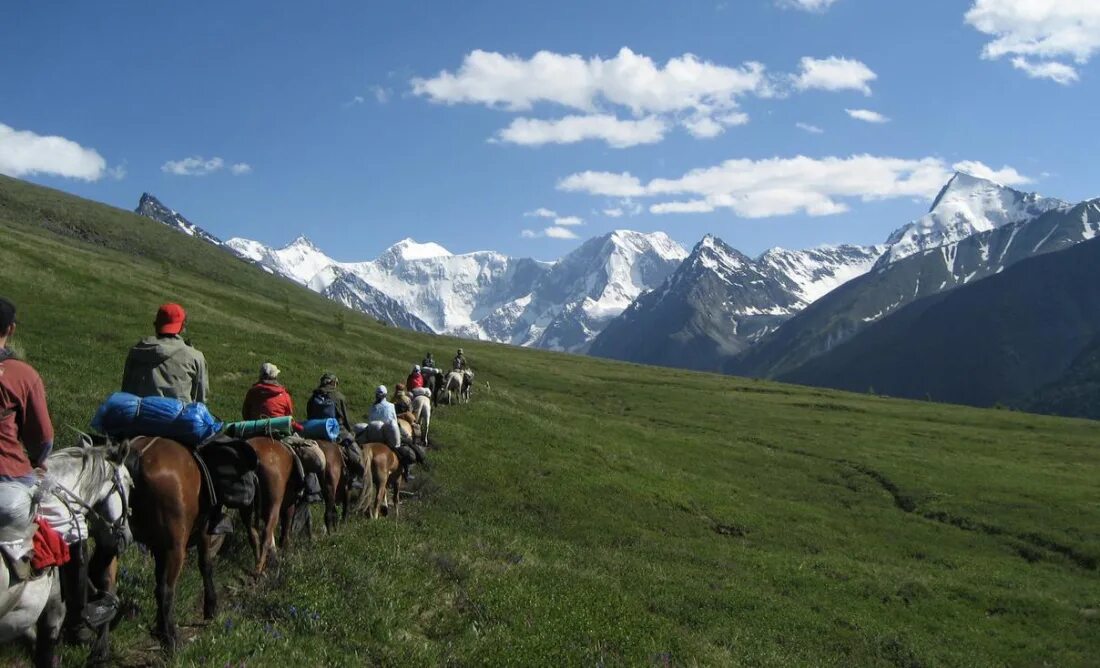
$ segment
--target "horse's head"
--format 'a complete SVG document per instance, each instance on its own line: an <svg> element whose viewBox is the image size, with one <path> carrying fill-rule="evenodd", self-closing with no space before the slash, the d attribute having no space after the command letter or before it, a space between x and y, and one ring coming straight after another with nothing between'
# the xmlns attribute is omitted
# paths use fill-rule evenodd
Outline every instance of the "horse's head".
<svg viewBox="0 0 1100 668"><path fill-rule="evenodd" d="M131 512L130 497L134 484L133 478L125 463L130 451L129 442L114 443L108 440L105 445L96 445L91 437L81 433L78 451L84 460L81 481L75 486L84 492L73 491L86 497L82 499L92 510L91 517L98 541L109 540L120 554L133 540L129 522Z"/></svg>

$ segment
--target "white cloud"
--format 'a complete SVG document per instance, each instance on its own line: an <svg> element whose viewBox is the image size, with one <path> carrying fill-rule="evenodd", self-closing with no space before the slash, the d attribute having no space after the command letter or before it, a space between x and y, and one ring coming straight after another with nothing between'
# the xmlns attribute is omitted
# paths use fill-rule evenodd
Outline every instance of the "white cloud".
<svg viewBox="0 0 1100 668"><path fill-rule="evenodd" d="M612 218L618 218L622 217L625 213L623 209L619 207L613 207L601 210L603 215Z"/></svg>
<svg viewBox="0 0 1100 668"><path fill-rule="evenodd" d="M578 237L574 232L566 227L550 226L540 231L525 229L521 231L521 237L525 239L533 239L542 237L556 239L577 239Z"/></svg>
<svg viewBox="0 0 1100 668"><path fill-rule="evenodd" d="M524 213L524 217L556 218L559 215L554 211L543 207Z"/></svg>
<svg viewBox="0 0 1100 668"><path fill-rule="evenodd" d="M812 12L824 12L837 0L776 0L776 4L782 7L799 9Z"/></svg>
<svg viewBox="0 0 1100 668"><path fill-rule="evenodd" d="M964 161L956 163L952 166L953 170L970 174L977 177L994 181L1004 185L1011 186L1024 185L1033 182L1033 179L1021 174L1015 169L1005 165L998 171L980 162L974 161Z"/></svg>
<svg viewBox="0 0 1100 668"><path fill-rule="evenodd" d="M565 216L563 217L559 217L554 220L554 224L557 226L578 226L584 223L583 219L577 216Z"/></svg>
<svg viewBox="0 0 1100 668"><path fill-rule="evenodd" d="M814 134L823 134L824 130L818 126L802 122L795 123L797 128L809 133Z"/></svg>
<svg viewBox="0 0 1100 668"><path fill-rule="evenodd" d="M578 237L573 231L565 227L559 227L555 226L546 228L543 233L546 237L556 239L577 239Z"/></svg>
<svg viewBox="0 0 1100 668"><path fill-rule="evenodd" d="M179 176L205 176L225 169L227 165L223 158L217 156L207 159L200 156L192 156L180 160L168 161L160 167L163 172ZM228 166L229 171L234 175L242 175L251 173L252 168L249 164L240 162Z"/></svg>
<svg viewBox="0 0 1100 668"><path fill-rule="evenodd" d="M996 171L979 162L962 162L950 167L940 158L904 159L866 155L855 155L847 158L833 157L818 159L803 156L758 160L740 159L727 161L714 167L695 169L675 179L658 178L645 183L629 173L583 172L567 176L558 183L558 189L601 196L663 198L648 208L654 214L711 212L720 209L731 209L738 217L757 218L803 213L814 216L831 215L847 211L852 198L864 201L899 198L932 198L957 168L964 168L977 176L985 176L1009 184L1025 178L1009 166Z"/></svg>
<svg viewBox="0 0 1100 668"><path fill-rule="evenodd" d="M106 171L106 175L115 180L122 180L126 178L127 174L127 168L126 163L124 160L122 163L107 169Z"/></svg>
<svg viewBox="0 0 1100 668"><path fill-rule="evenodd" d="M392 90L383 86L375 85L370 87L370 91L373 95L377 103L381 104L385 104L389 102L392 96Z"/></svg>
<svg viewBox="0 0 1100 668"><path fill-rule="evenodd" d="M1035 63L1021 56L1012 59L1012 63L1015 68L1023 71L1031 78L1048 78L1062 85L1068 85L1079 80L1079 76L1075 68L1066 64L1053 61Z"/></svg>
<svg viewBox="0 0 1100 668"><path fill-rule="evenodd" d="M31 131L19 130L0 123L0 173L16 177L29 176L41 174L91 181L99 180L107 171L106 161L98 152L63 137L39 135Z"/></svg>
<svg viewBox="0 0 1100 668"><path fill-rule="evenodd" d="M863 109L846 109L845 111L851 118L869 123L882 124L889 122L891 120L882 114L871 110Z"/></svg>
<svg viewBox="0 0 1100 668"><path fill-rule="evenodd" d="M800 62L800 73L794 77L794 85L796 89L802 91L815 89L828 91L857 90L868 96L872 93L869 83L877 79L877 75L866 65L860 61L833 56L822 60L804 56Z"/></svg>
<svg viewBox="0 0 1100 668"><path fill-rule="evenodd" d="M601 114L585 116L572 115L556 120L546 120L526 118L516 118L509 126L498 133L497 140L528 146L538 146L549 143L566 144L595 139L603 140L613 148L625 148L642 144L650 144L660 142L668 128L665 122L656 116L650 116L637 120L621 120L612 115Z"/></svg>
<svg viewBox="0 0 1100 668"><path fill-rule="evenodd" d="M720 133L722 128L747 123L747 116L738 112L738 98L751 94L768 97L772 89L763 65L752 61L733 67L702 60L690 53L672 58L662 65L625 47L610 59L541 51L530 58L476 50L467 54L457 72L444 71L431 78L415 78L411 81L413 93L440 104L477 104L513 112L529 111L539 104L553 104L584 113L554 121L519 119L499 134L502 140L535 145L548 142L567 143L595 137L619 147L660 141L673 122L679 122L697 137L710 137ZM619 120L616 107L628 112L636 121Z"/></svg>
<svg viewBox="0 0 1100 668"><path fill-rule="evenodd" d="M972 7L965 15L965 21L979 31L994 38L983 48L982 57L991 60L1013 55L1013 66L1034 78L1049 78L1065 86L1078 80L1076 68L1063 61L1069 60L1078 65L1086 64L1100 49L1100 3L1095 0L974 0Z"/></svg>

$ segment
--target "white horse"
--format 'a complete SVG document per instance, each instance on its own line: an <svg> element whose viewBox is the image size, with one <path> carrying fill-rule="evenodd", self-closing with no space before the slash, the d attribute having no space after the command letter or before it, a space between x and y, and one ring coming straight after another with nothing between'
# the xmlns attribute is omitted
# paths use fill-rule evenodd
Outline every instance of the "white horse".
<svg viewBox="0 0 1100 668"><path fill-rule="evenodd" d="M463 373L459 371L451 371L446 375L443 388L446 398L446 403L449 405L456 403L456 399L461 399L461 395L464 378Z"/></svg>
<svg viewBox="0 0 1100 668"><path fill-rule="evenodd" d="M54 453L47 460L48 477L40 483L43 496L39 510L45 515L67 519L67 523L60 529L66 538L87 539L87 516L103 522L123 547L133 541L128 525L129 495L134 482L121 461L125 450L113 447L92 447L89 440L82 439L80 447L67 448ZM0 563L0 644L22 637L27 638L35 647L35 666L52 666L65 611L61 594L59 573L56 567L49 568L38 577L12 584L9 568Z"/></svg>
<svg viewBox="0 0 1100 668"><path fill-rule="evenodd" d="M429 447L429 442L428 438L432 409L430 395L414 396L412 403L412 410L421 429L423 444Z"/></svg>
<svg viewBox="0 0 1100 668"><path fill-rule="evenodd" d="M462 372L462 384L460 394L462 403L469 403L471 391L473 386L474 372L471 370L467 369Z"/></svg>

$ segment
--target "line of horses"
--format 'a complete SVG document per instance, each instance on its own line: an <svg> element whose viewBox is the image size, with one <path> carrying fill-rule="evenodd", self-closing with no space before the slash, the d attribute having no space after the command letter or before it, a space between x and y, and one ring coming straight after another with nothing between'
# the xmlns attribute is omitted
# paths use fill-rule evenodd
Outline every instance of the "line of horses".
<svg viewBox="0 0 1100 668"><path fill-rule="evenodd" d="M168 438L143 436L118 444L97 445L83 434L77 444L54 453L48 460L49 478L54 484L51 492L69 511L87 521L87 539L73 548L78 554L94 544L94 552L35 579L10 584L8 570L0 564L0 644L25 636L33 642L35 666L53 666L62 626L85 623L95 628L88 663L101 666L109 660L109 629L118 601L115 597L118 557L133 540L146 546L154 558L157 611L153 634L169 654L180 644L176 616L176 592L189 547L195 546L203 585L203 619L213 619L218 608L213 559L224 537L207 533L215 506L206 476L192 448ZM290 547L297 512L304 512L304 529L313 537L308 506L304 499L305 477L293 451L280 441L265 436L246 439L258 459L256 492L252 504L239 510L254 557L254 574L261 577L277 553ZM317 441L326 457L321 479L325 532L332 532L349 515L355 490L361 487L356 510L376 520L391 509L396 518L405 477L400 459L389 445L362 438L362 467L350 465L340 443ZM411 411L398 415L403 437L427 447L433 403L468 403L474 374L468 372L435 373L429 380L430 396L413 397ZM98 609L104 613L97 624L92 618ZM62 598L62 580L68 585Z"/></svg>

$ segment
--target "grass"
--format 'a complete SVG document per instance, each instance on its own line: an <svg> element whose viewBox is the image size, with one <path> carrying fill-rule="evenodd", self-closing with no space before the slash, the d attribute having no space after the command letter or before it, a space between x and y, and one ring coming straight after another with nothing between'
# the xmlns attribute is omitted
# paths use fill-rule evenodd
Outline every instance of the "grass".
<svg viewBox="0 0 1100 668"><path fill-rule="evenodd" d="M201 626L195 561L188 564L178 616L191 640L170 662L159 655L148 635L154 612L150 559L135 549L126 555L120 589L132 612L115 633L116 659L125 666L164 661L180 665L1060 665L1089 665L1100 655L1100 498L1096 486L1100 465L1095 422L886 399L462 341L479 377L473 404L436 412L434 469L398 521L349 521L337 534L298 544L261 582L250 581L245 546L229 545L216 566L223 604L215 622ZM323 370L336 371L357 414L377 383L395 383L427 349L444 359L459 342L389 328L341 310L317 296L264 273L208 246L130 214L0 177L0 290L21 307L18 345L45 376L56 424L84 427L101 399L117 387L127 347L148 331L157 304L172 298L191 312L191 335L211 363L214 412L232 418L261 361L274 360L300 404ZM80 661L81 650L66 649L66 660Z"/></svg>

